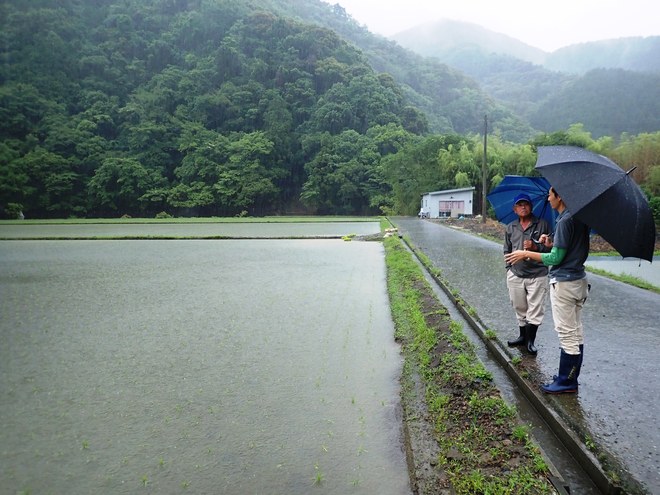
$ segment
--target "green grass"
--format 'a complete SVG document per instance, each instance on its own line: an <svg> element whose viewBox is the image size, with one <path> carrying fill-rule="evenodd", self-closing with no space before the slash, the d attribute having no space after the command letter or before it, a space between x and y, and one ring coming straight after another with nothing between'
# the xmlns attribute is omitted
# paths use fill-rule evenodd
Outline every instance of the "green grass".
<svg viewBox="0 0 660 495"><path fill-rule="evenodd" d="M414 375L420 376L424 383L424 395L430 422L434 425L437 442L441 449L438 466L444 471L457 495L478 494L553 494L552 486L547 477L550 473L538 449L525 430L521 430L515 409L504 401L492 383L492 377L475 354L473 345L462 331L460 324L450 321L442 334L427 323L426 317L431 316L436 320L441 311L428 309L429 297L435 297L420 268L397 237L385 239L388 290L396 337L402 344L404 359L401 394L404 405L404 416L416 413L406 410L406 405L415 399ZM520 448L527 453L515 466L507 464L508 459L519 456ZM503 468L492 469L482 461L486 458L494 459ZM434 362L440 344L451 350L440 355L440 363ZM512 440L512 448L502 446L501 435ZM442 306L436 298L436 307Z"/></svg>
<svg viewBox="0 0 660 495"><path fill-rule="evenodd" d="M615 280L624 283L656 293L660 294L660 287L654 285L639 278L630 275L622 274L621 275L612 273L604 270L587 266L586 269L589 272Z"/></svg>

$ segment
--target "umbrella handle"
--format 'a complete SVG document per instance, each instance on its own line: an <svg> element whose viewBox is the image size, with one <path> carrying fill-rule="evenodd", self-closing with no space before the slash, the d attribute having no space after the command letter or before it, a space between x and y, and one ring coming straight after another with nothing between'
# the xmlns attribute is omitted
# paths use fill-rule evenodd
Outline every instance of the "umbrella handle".
<svg viewBox="0 0 660 495"><path fill-rule="evenodd" d="M542 242L533 238L535 236L540 233L538 231L534 231L531 236L530 239L533 243L539 246L545 245L546 244ZM554 232L548 234L548 238L551 238L554 234Z"/></svg>

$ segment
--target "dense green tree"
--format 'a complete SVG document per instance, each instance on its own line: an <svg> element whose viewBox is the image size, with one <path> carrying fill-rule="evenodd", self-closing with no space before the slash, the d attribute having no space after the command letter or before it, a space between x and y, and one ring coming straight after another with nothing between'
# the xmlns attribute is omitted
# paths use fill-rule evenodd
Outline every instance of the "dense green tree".
<svg viewBox="0 0 660 495"><path fill-rule="evenodd" d="M79 177L73 164L62 156L51 152L41 147L38 147L11 163L11 168L19 173L14 176L14 180L26 177L19 202L36 217L62 217L75 212L80 213L84 203L84 199L76 195L76 187Z"/></svg>
<svg viewBox="0 0 660 495"><path fill-rule="evenodd" d="M0 146L0 208L5 209L7 204L14 203L21 203L21 210L24 209L23 202L30 193L29 182L29 176L23 164L19 161L20 155L18 151L12 147L12 144L18 146L18 142L13 143L7 142L2 142Z"/></svg>
<svg viewBox="0 0 660 495"><path fill-rule="evenodd" d="M347 130L336 136L327 134L323 137L321 148L313 160L305 166L308 178L302 188L301 201L319 214L369 214L370 194L376 194L369 187L374 186L377 190L379 177L375 174L380 157L374 144L370 139L353 130Z"/></svg>
<svg viewBox="0 0 660 495"><path fill-rule="evenodd" d="M638 183L643 183L650 182L649 187L653 191L658 184L653 182L657 179L657 170L660 166L660 132L654 133L645 133L634 136L625 135L620 144L611 151L611 158L626 170L629 170L635 167L634 176ZM657 191L653 194L659 195Z"/></svg>
<svg viewBox="0 0 660 495"><path fill-rule="evenodd" d="M26 140L29 135L40 133L42 120L50 113L60 110L57 104L43 96L35 86L19 82L11 82L0 87L0 139L5 140L9 139Z"/></svg>
<svg viewBox="0 0 660 495"><path fill-rule="evenodd" d="M275 182L281 170L270 167L270 156L273 150L273 142L268 139L262 131L253 133L236 135L228 144L228 161L218 164L218 175L214 187L220 212L237 214L244 210L256 215L263 215L276 199L279 192Z"/></svg>
<svg viewBox="0 0 660 495"><path fill-rule="evenodd" d="M383 174L392 189L393 199L393 211L405 214L416 214L419 209L421 195L426 192L450 188L453 186L448 182L444 182L440 177L438 163L438 156L441 150L445 149L448 143L460 142L455 136L429 136L424 138L415 138L408 142L396 153L385 156L382 161Z"/></svg>
<svg viewBox="0 0 660 495"><path fill-rule="evenodd" d="M196 212L215 211L215 207L216 200L212 186L202 182L192 182L188 184L180 183L168 190L166 196L166 202L168 207L172 208L176 211L191 210ZM148 193L153 199L153 193L159 190Z"/></svg>
<svg viewBox="0 0 660 495"><path fill-rule="evenodd" d="M144 206L140 199L144 195L151 190L155 189L164 184L164 179L155 171L149 170L136 160L132 158L106 158L90 180L88 186L88 190L91 206L103 216L110 216L127 214L133 216L143 214Z"/></svg>

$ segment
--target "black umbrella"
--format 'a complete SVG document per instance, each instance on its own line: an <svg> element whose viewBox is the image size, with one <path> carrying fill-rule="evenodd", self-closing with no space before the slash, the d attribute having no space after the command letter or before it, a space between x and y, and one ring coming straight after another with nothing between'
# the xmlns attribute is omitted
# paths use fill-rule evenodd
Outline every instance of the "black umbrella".
<svg viewBox="0 0 660 495"><path fill-rule="evenodd" d="M578 219L589 226L609 243L624 257L633 257L652 261L656 234L655 225L651 210L645 195L630 175L630 170L627 174L614 162L603 156L578 147L566 146L539 146L536 168L550 183L561 197L570 212Z"/></svg>

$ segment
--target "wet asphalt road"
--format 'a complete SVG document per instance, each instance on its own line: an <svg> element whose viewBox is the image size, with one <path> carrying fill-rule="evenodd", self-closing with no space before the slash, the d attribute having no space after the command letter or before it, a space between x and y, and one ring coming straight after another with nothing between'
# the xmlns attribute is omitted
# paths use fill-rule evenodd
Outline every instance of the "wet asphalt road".
<svg viewBox="0 0 660 495"><path fill-rule="evenodd" d="M585 331L584 361L580 377L580 390L577 396L546 397L554 407L564 409L591 434L598 446L614 455L637 481L641 482L652 494L660 494L660 432L657 421L660 414L660 384L658 380L660 340L660 295L589 273L592 290L583 312ZM412 244L421 249L434 265L441 270L441 275L477 313L482 322L503 341L517 336L517 322L507 294L501 245L432 222L411 217L398 217L391 219L399 229L399 233L409 238ZM536 360L538 368L549 381L557 371L560 350L548 300L544 322L539 329L536 344L539 350Z"/></svg>

